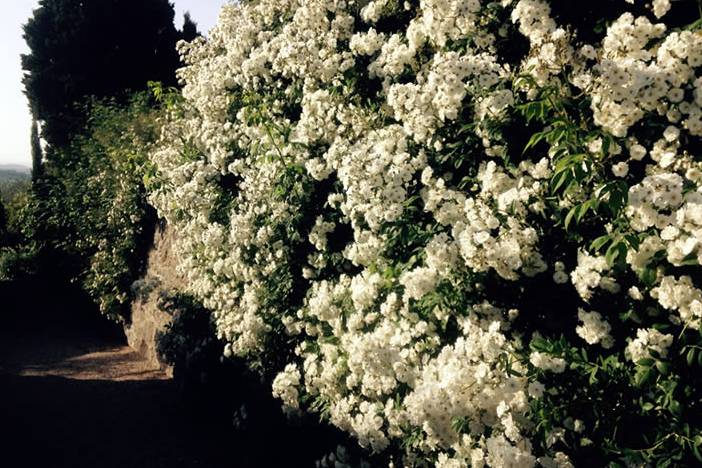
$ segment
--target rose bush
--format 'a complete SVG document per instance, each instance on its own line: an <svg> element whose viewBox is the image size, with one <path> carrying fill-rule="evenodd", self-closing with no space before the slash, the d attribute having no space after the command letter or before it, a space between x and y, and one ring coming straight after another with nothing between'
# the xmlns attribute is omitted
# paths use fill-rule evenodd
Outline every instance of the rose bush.
<svg viewBox="0 0 702 468"><path fill-rule="evenodd" d="M226 5L209 37L181 44L183 97L163 122L161 141L150 157L158 172L150 185L150 200L180 234L178 248L190 290L213 313L219 338L228 342L223 354L243 357L272 379L272 389L289 411L312 411L356 437L361 445L404 466L663 466L697 463L701 443L702 283L699 265L702 258L702 41L698 1L597 0L586 4L552 0L417 0L259 0Z"/></svg>

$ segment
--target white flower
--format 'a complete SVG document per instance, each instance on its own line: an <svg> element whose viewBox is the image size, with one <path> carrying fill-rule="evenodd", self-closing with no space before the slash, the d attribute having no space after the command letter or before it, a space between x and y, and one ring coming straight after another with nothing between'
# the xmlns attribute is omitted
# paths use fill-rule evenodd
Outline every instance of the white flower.
<svg viewBox="0 0 702 468"><path fill-rule="evenodd" d="M643 295L637 286L632 286L628 291L628 295L633 299L638 301L643 300Z"/></svg>
<svg viewBox="0 0 702 468"><path fill-rule="evenodd" d="M620 162L618 163L613 165L612 168L612 172L616 177L620 177L620 178L624 177L628 174L629 170L629 165L625 162Z"/></svg>
<svg viewBox="0 0 702 468"><path fill-rule="evenodd" d="M652 4L654 13L657 18L661 18L670 10L671 6L670 0L653 0Z"/></svg>
<svg viewBox="0 0 702 468"><path fill-rule="evenodd" d="M642 359L652 357L651 351L655 351L660 358L666 358L668 353L667 349L673 343L673 336L669 334L664 334L655 329L638 329L636 339L632 340L627 346L625 351L627 358L634 362L637 362Z"/></svg>
<svg viewBox="0 0 702 468"><path fill-rule="evenodd" d="M594 47L592 45L586 44L581 47L580 52L583 56L589 59L593 60L597 58L597 54Z"/></svg>
<svg viewBox="0 0 702 468"><path fill-rule="evenodd" d="M631 160L639 161L643 159L647 153L646 148L639 144L634 144L629 148Z"/></svg>
<svg viewBox="0 0 702 468"><path fill-rule="evenodd" d="M599 288L611 293L617 293L621 289L615 279L611 276L606 275L610 268L604 256L592 256L584 251L578 251L578 265L571 274L571 280L581 298L588 302L592 298L595 288Z"/></svg>
<svg viewBox="0 0 702 468"><path fill-rule="evenodd" d="M663 135L666 141L670 142L674 142L678 139L680 135L680 131L677 127L673 126L668 126L665 130Z"/></svg>
<svg viewBox="0 0 702 468"><path fill-rule="evenodd" d="M533 382L529 384L528 391L529 395L533 397L534 398L542 398L540 397L544 394L545 386L539 382Z"/></svg>
<svg viewBox="0 0 702 468"><path fill-rule="evenodd" d="M385 5L387 4L387 0L374 0L369 2L361 11L361 15L365 22L374 23L378 21Z"/></svg>
<svg viewBox="0 0 702 468"><path fill-rule="evenodd" d="M292 364L288 364L283 372L279 373L274 380L273 385L273 395L281 399L289 410L295 410L299 409L299 394L298 387L300 384L301 375L296 366Z"/></svg>
<svg viewBox="0 0 702 468"><path fill-rule="evenodd" d="M564 372L566 366L566 362L564 359L550 356L550 355L543 353L534 351L530 355L530 360L531 364L538 368L552 372L556 373L560 373Z"/></svg>
<svg viewBox="0 0 702 468"><path fill-rule="evenodd" d="M529 368L563 374L568 364L562 356L529 351L515 327L519 321L536 320L511 294L495 299L493 283L520 291L552 265L551 277L558 285L570 281L582 301L602 304L601 313L579 310L576 332L585 342L636 358L667 353L681 329L702 327L702 293L691 276L670 276L674 268L702 261L702 169L691 144L702 132L702 36L625 12L608 25L605 34L582 46L544 0L501 0L492 4L475 0L424 0L416 2L317 0L301 1L263 0L225 4L217 25L207 37L180 46L183 103L163 119L162 137L150 156L159 180L148 198L178 234L174 248L189 291L211 311L218 337L226 342L225 353L265 364L271 333L287 332L290 349L275 350L290 359L273 381L273 392L290 412L308 401L323 402L330 421L372 451L400 445L409 433L416 434L406 458L424 464L433 459L441 466L535 466L531 447L562 441L566 429L556 428L545 441L530 440L529 398L557 397L557 389L529 379ZM576 167L587 181L570 187L566 196L553 197L551 181L561 160L554 145L544 142L532 150L544 152L540 160L516 154L509 128L518 123L516 104L533 104L546 89L559 90L555 98L590 107L593 121L581 120L589 164ZM614 182L629 193L620 224L600 209L591 220L604 222L602 233L578 226L572 236L553 224L559 213L603 194L596 189ZM652 313L649 295L670 313L670 336L646 327L614 342L612 332L624 334L615 305L632 301ZM640 240L611 268L604 256L587 253L593 235L620 236L619 227L627 225ZM520 64L503 55L503 42L524 39L529 47ZM537 461L545 466L572 466L567 454L553 450ZM657 17L667 13L671 2L656 0L652 6ZM586 442L590 428L563 422ZM584 234L582 246L556 238L566 234L573 240ZM468 430L459 434L452 423L464 419ZM668 121L662 133L648 124ZM647 285L633 285L638 273Z"/></svg>
<svg viewBox="0 0 702 468"><path fill-rule="evenodd" d="M438 279L438 275L435 269L429 268L417 268L417 269L404 273L400 278L400 282L405 288L405 298L420 299L427 293L434 290Z"/></svg>
<svg viewBox="0 0 702 468"><path fill-rule="evenodd" d="M595 139L590 141L587 145L589 151L594 154L599 153L602 151L603 146L603 142L601 138L597 138Z"/></svg>
<svg viewBox="0 0 702 468"><path fill-rule="evenodd" d="M600 344L607 349L612 347L614 343L613 338L609 334L611 327L607 321L603 319L601 315L597 312L587 312L581 307L578 312L578 318L583 324L576 327L576 333L590 345Z"/></svg>
<svg viewBox="0 0 702 468"><path fill-rule="evenodd" d="M694 329L699 329L702 322L702 291L694 287L690 276L682 276L678 279L672 276L665 276L659 285L651 291L651 296L657 300L666 309L673 311L677 311L681 320L687 326Z"/></svg>

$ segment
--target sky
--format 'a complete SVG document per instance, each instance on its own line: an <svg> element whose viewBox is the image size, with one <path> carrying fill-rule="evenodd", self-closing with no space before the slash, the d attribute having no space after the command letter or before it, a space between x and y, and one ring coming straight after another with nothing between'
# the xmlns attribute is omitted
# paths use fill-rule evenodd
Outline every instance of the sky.
<svg viewBox="0 0 702 468"><path fill-rule="evenodd" d="M38 0L11 0L3 5L3 13L0 17L0 164L18 164L31 165L30 148L30 128L31 124L27 101L22 91L22 73L20 61L20 54L28 52L22 34L22 25L25 24L38 4ZM202 32L207 32L216 22L220 8L228 0L170 0L175 6L175 23L179 29L182 25L184 11L189 11L193 20L198 24L198 29Z"/></svg>

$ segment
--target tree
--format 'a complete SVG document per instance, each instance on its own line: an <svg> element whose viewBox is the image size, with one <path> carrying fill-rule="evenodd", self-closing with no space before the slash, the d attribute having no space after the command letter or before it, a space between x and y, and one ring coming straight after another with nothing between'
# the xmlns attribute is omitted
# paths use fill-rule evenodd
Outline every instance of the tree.
<svg viewBox="0 0 702 468"><path fill-rule="evenodd" d="M197 28L197 23L193 21L189 12L184 13L184 20L182 28L180 35L181 39L185 41L190 42L201 35Z"/></svg>
<svg viewBox="0 0 702 468"><path fill-rule="evenodd" d="M78 106L88 95L103 98L115 97L125 99L129 92L144 89L148 81L159 81L169 84L176 84L175 71L180 61L174 47L180 35L173 25L174 11L168 0L40 0L39 6L23 29L30 52L22 57L25 91L36 117L42 124L42 136L50 146L66 145L74 133L84 127L85 119Z"/></svg>
<svg viewBox="0 0 702 468"><path fill-rule="evenodd" d="M43 170L43 152L41 147L38 129L38 123L35 118L32 123L31 132L31 145L32 167L32 181L36 184L42 176Z"/></svg>

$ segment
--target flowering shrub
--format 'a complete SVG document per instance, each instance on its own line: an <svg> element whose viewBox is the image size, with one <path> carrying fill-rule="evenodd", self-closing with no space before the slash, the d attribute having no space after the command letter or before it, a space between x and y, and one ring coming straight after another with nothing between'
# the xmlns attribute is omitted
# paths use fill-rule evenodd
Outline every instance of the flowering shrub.
<svg viewBox="0 0 702 468"><path fill-rule="evenodd" d="M191 292L213 313L219 338L227 342L223 354L242 356L273 377L272 389L290 412L311 411L356 437L361 445L406 466L466 466L681 465L702 461L701 395L702 255L702 42L697 1L602 0L582 3L551 0L452 1L261 0L226 5L208 38L181 45L183 100L164 123L161 141L151 158L158 170L150 200L181 235L178 247Z"/></svg>

